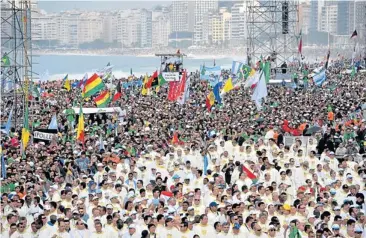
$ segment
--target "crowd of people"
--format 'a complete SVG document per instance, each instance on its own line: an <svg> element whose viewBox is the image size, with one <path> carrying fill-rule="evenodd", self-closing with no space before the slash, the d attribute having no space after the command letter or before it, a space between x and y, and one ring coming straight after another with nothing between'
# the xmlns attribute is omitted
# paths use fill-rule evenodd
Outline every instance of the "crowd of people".
<svg viewBox="0 0 366 238"><path fill-rule="evenodd" d="M359 73L353 77L329 70L326 81L320 87L313 84L310 79L307 88L268 84L268 96L259 112L251 97L252 89L241 86L224 95L223 104L215 104L209 112L204 104L210 88L208 83L199 79L199 72L190 73L190 97L183 105L167 100L168 84L146 96L141 95L141 87L133 87L123 90L121 99L110 103L109 107L121 107L126 113L122 118L116 114L85 114L85 144L76 141L77 116L69 118L64 110L80 106L80 89L64 90L62 81L44 82L39 86L46 94L29 102L30 112L29 122L32 129L47 129L53 115L57 115L58 135L49 142L30 142L25 150L20 144L21 125L13 126L8 135L2 135L2 153L6 175L1 181L1 238L29 238L146 237L166 238L227 237L328 237L366 237L366 208L365 201L366 167L364 160L366 125L363 113L366 103L366 75ZM10 100L1 102L4 111L2 119L6 119L13 105ZM95 102L91 99L83 101L83 108L96 107ZM229 71L223 71L223 75L229 76Z"/></svg>

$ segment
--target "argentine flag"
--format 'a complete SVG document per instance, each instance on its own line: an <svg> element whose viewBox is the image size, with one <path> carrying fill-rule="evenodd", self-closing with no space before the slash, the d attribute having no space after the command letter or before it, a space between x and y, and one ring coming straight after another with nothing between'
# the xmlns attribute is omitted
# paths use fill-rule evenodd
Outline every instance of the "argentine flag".
<svg viewBox="0 0 366 238"><path fill-rule="evenodd" d="M326 72L325 74L326 69L324 67L323 69L318 72L318 73L313 76L313 80L314 82L317 86L321 86L322 84L326 79Z"/></svg>
<svg viewBox="0 0 366 238"><path fill-rule="evenodd" d="M232 64L232 74L237 76L237 75L240 71L241 67L242 68L243 65L244 64L238 61L233 61Z"/></svg>

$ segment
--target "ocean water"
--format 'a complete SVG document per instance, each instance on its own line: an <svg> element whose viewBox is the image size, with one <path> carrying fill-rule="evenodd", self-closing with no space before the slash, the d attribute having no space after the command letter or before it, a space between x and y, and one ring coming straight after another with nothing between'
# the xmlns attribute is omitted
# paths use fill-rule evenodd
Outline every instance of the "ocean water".
<svg viewBox="0 0 366 238"><path fill-rule="evenodd" d="M36 63L33 67L33 71L38 74L41 81L62 79L67 73L71 79L82 79L86 72L90 75L106 66L109 62L113 67L113 74L117 77L125 77L130 74L130 70L132 67L133 74L137 76L149 74L160 68L160 57L150 56L112 56L90 55L42 55L33 59ZM231 70L232 60L244 61L244 57L211 56L197 56L191 55L188 57L184 58L184 67L190 72L197 70L204 64L209 67L213 66L214 61L223 68Z"/></svg>

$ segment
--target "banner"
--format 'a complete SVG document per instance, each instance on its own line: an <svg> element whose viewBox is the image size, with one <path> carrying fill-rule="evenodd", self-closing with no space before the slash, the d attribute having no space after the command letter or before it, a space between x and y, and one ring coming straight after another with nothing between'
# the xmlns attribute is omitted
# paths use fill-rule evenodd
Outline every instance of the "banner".
<svg viewBox="0 0 366 238"><path fill-rule="evenodd" d="M207 67L203 65L200 69L200 79L206 80L210 80L211 81L220 77L221 73L221 66L209 67Z"/></svg>
<svg viewBox="0 0 366 238"><path fill-rule="evenodd" d="M168 82L174 82L179 81L179 72L163 72L162 75L164 79Z"/></svg>
<svg viewBox="0 0 366 238"><path fill-rule="evenodd" d="M48 143L50 143L57 135L57 130L51 129L38 129L33 131L33 141L36 143L42 141Z"/></svg>

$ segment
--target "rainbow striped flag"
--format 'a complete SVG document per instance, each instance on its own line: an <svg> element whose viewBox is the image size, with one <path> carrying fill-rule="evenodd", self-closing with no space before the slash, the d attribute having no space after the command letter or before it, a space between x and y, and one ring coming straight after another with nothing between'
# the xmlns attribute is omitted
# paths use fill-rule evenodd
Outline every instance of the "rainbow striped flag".
<svg viewBox="0 0 366 238"><path fill-rule="evenodd" d="M104 91L98 96L94 99L94 100L97 105L97 107L104 107L108 105L111 101L111 98L110 93L107 89L106 91Z"/></svg>
<svg viewBox="0 0 366 238"><path fill-rule="evenodd" d="M92 96L98 92L105 87L105 86L101 78L95 73L85 82L84 87L82 93L82 97L84 98Z"/></svg>

